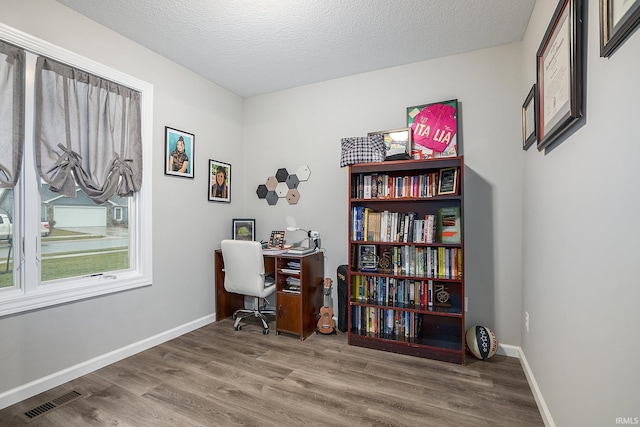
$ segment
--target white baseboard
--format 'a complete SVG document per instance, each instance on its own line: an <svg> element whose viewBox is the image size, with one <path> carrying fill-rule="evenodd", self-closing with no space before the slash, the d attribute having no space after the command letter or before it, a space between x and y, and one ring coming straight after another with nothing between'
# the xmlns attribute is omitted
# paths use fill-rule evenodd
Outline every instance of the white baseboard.
<svg viewBox="0 0 640 427"><path fill-rule="evenodd" d="M555 427L555 423L538 386L532 371L523 352L521 347L512 345L499 343L496 354L498 354L510 357L515 357L519 359L537 405L546 427Z"/></svg>
<svg viewBox="0 0 640 427"><path fill-rule="evenodd" d="M498 343L498 348L496 353L502 355L510 357L514 357L519 358L520 348L520 347L515 346L506 344Z"/></svg>
<svg viewBox="0 0 640 427"><path fill-rule="evenodd" d="M544 423L548 427L556 427L555 423L553 419L535 379L533 373L521 348L519 346L519 358L524 372L531 389Z"/></svg>
<svg viewBox="0 0 640 427"><path fill-rule="evenodd" d="M14 404L99 369L160 344L211 323L215 321L215 313L182 325L172 329L97 357L36 380L0 394L0 410Z"/></svg>

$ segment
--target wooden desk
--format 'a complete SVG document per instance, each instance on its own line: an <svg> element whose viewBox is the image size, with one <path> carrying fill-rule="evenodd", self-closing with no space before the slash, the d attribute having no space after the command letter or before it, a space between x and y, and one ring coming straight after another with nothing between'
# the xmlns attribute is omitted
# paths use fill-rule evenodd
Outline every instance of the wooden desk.
<svg viewBox="0 0 640 427"><path fill-rule="evenodd" d="M273 274L276 282L276 334L284 333L298 335L302 341L316 330L319 311L323 304L324 258L322 251L302 256L283 254L272 255L264 254L265 270L266 274ZM230 316L237 310L244 307L244 296L227 292L224 288L224 262L221 249L214 252L214 275L216 290L216 317L218 321ZM291 276L300 279L300 293L285 292L286 280ZM283 271L290 260L300 260L300 270L298 274Z"/></svg>

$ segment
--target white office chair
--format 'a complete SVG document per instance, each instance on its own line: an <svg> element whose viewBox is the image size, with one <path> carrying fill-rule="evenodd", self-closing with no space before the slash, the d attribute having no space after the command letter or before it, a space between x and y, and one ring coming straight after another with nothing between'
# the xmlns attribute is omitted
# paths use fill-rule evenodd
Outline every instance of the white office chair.
<svg viewBox="0 0 640 427"><path fill-rule="evenodd" d="M234 330L241 330L240 320L253 315L261 320L263 325L263 334L269 334L269 325L265 314L275 315L275 311L263 309L267 306L267 297L275 292L275 283L272 277L265 276L264 261L261 243L256 241L227 240L221 241L221 247L224 265L224 286L226 291L233 293L254 297L254 309L238 309L233 315L235 321ZM264 306L259 304L264 300Z"/></svg>

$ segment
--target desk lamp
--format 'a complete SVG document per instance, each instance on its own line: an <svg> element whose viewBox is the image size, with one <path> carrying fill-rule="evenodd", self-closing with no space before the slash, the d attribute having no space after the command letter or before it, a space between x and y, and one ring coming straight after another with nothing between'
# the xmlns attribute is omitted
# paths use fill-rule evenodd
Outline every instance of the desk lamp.
<svg viewBox="0 0 640 427"><path fill-rule="evenodd" d="M318 249L321 247L321 242L318 231L311 230L307 230L302 228L296 227L287 227L287 231L303 231L307 233L307 239L309 240L309 244L308 246L309 248ZM312 247L311 242L313 242L313 246Z"/></svg>

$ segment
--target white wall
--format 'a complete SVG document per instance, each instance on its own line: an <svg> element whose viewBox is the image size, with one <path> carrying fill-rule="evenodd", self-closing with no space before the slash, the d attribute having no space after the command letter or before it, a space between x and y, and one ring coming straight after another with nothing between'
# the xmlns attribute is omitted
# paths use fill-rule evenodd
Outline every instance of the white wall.
<svg viewBox="0 0 640 427"><path fill-rule="evenodd" d="M640 115L640 87L637 70L640 66L640 33L636 33L609 59L599 58L599 4L597 0L589 0L587 25L586 120L583 127L546 154L533 148L522 154L524 160L523 195L523 310L530 313L530 333L523 332L522 346L555 423L559 426L615 426L616 417L640 417L640 371L636 360L640 351L637 327L640 322L640 311L637 306L640 296L640 258L638 210L640 206L637 184L640 180L638 132L637 126ZM535 55L558 0L538 0L523 45L523 79L519 91L524 94L535 81Z"/></svg>
<svg viewBox="0 0 640 427"><path fill-rule="evenodd" d="M292 225L320 230L327 257L325 275L336 280L336 267L347 262L348 237L347 170L339 167L341 137L364 136L369 132L406 127L406 107L457 98L460 106L461 140L465 157L465 216L466 272L469 303L468 324L481 323L493 329L501 342L519 346L521 337L519 321L521 314L520 258L521 196L521 133L520 110L527 92L520 91L520 43L338 79L247 99L245 103L244 143L247 148L245 159L247 189L245 199L247 215L258 217L258 236L266 239L270 230ZM255 189L283 166L292 172L305 163L312 169L310 179L299 186L301 197L297 205L290 205L282 198L274 207L256 196ZM300 234L290 236L295 240Z"/></svg>
<svg viewBox="0 0 640 427"><path fill-rule="evenodd" d="M243 215L242 197L233 197L231 204L212 203L207 201L209 157L236 165L242 162L242 99L146 49L116 34L51 0L2 0L0 19L3 23L148 82L154 85L153 145L144 147L153 153L153 174L153 286L36 311L0 318L0 407L14 399L16 388L29 387L34 390L41 384L49 384L66 369L85 363L98 363L95 359L188 324L213 320L214 300L212 254L219 241L230 235L230 218ZM195 133L195 179L188 179L165 176L163 170L165 125ZM242 173L234 176L233 189L243 188Z"/></svg>
<svg viewBox="0 0 640 427"><path fill-rule="evenodd" d="M521 151L520 108L535 78L535 54L558 1L538 0L524 42L315 84L244 100L50 0L3 0L0 21L154 84L154 283L151 287L0 319L0 403L3 393L186 324L209 318L214 311L211 253L230 232L230 218L256 217L258 238L266 238L270 230L293 225L318 229L327 252L326 275L335 279L336 266L347 262L347 170L339 168L340 138L405 126L406 106L456 98L460 101L462 149L465 155L467 289L470 302L468 325L479 322L493 328L501 342L522 347L552 418L557 425L614 425L616 417L639 416L640 374L634 361L640 349L634 328L640 317L634 303L640 300L638 232L636 183L640 173L635 163L639 150L634 125L640 116L640 85L635 81L640 60L640 35L636 34L609 60L599 58L598 0L589 0L586 121L580 130L549 152ZM195 179L189 180L162 175L164 125L196 134ZM312 169L310 180L300 184L301 200L294 206L281 199L275 207L256 197L255 188L282 166L293 172L304 163ZM205 170L209 158L232 163L232 204L209 203L206 199L207 177ZM522 331L523 310L530 314L531 332Z"/></svg>

